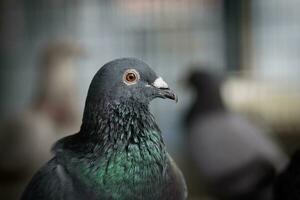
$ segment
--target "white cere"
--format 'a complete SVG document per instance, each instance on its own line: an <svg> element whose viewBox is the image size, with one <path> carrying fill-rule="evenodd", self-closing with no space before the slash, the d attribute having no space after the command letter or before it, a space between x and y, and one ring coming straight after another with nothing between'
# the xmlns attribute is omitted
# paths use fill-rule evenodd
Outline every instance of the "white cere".
<svg viewBox="0 0 300 200"><path fill-rule="evenodd" d="M160 77L159 77L153 82L153 86L157 88L169 88L167 83Z"/></svg>

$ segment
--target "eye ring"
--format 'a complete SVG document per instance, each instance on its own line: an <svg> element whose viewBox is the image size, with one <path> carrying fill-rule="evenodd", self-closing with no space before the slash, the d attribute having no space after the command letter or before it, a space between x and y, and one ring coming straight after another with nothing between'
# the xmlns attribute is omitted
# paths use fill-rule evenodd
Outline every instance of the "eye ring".
<svg viewBox="0 0 300 200"><path fill-rule="evenodd" d="M137 82L140 78L140 76L138 72L134 69L129 69L125 71L123 77L123 81L126 85L130 85L138 83Z"/></svg>

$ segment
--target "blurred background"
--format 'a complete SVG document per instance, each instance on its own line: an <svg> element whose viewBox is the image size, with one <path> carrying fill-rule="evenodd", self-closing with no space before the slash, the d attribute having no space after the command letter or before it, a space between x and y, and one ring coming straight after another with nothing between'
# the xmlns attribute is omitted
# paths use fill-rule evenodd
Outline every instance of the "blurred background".
<svg viewBox="0 0 300 200"><path fill-rule="evenodd" d="M184 125L186 114L197 97L197 91L190 88L187 78L196 70L206 71L222 76L220 88L221 98L228 111L244 117L261 128L261 134L271 138L283 154L290 154L300 146L300 55L300 2L296 0L248 0L242 1L224 0L40 0L2 0L0 4L0 64L0 86L1 90L0 107L0 196L6 199L16 199L32 173L50 157L49 149L54 141L65 135L75 133L79 129L88 87L93 76L104 63L119 57L136 57L146 62L177 92L179 99L177 105L167 101L154 101L150 106L163 133L167 147L186 175L190 199L214 199L213 195L203 189L193 178L198 171L193 158L189 159L190 151L202 151L189 149L191 145L187 136L190 129ZM222 143L213 148L222 149Z"/></svg>

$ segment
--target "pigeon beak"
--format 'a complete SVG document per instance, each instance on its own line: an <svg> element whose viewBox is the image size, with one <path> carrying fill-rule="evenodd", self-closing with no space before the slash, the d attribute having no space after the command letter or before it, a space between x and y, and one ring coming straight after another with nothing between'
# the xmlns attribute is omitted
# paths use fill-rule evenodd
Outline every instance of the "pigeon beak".
<svg viewBox="0 0 300 200"><path fill-rule="evenodd" d="M160 89L160 93L162 98L167 98L173 100L177 103L178 102L178 98L176 94L170 89L168 88L163 88L165 89Z"/></svg>
<svg viewBox="0 0 300 200"><path fill-rule="evenodd" d="M170 89L165 81L160 77L158 78L154 81L152 85L156 88L159 89L158 96L158 97L166 99L164 98L167 98L173 100L177 103L178 102L178 98L176 94Z"/></svg>

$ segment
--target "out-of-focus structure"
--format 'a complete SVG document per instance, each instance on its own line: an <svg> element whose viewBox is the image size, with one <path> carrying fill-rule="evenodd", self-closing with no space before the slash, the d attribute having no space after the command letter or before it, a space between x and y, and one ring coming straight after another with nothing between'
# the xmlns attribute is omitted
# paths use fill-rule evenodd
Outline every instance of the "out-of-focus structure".
<svg viewBox="0 0 300 200"><path fill-rule="evenodd" d="M78 106L78 95L77 97L74 69L75 61L81 53L80 47L68 42L67 41L50 43L42 50L39 65L39 75L36 83L37 90L30 105L28 105L24 111L11 115L9 119L2 121L0 125L0 194L1 198L9 200L19 198L25 186L37 169L39 169L45 162L51 158L51 154L50 150L55 141L67 134L71 134L79 129L80 122Z"/></svg>
<svg viewBox="0 0 300 200"><path fill-rule="evenodd" d="M76 79L80 97L78 109L82 111L89 82L94 74L103 63L118 57L136 57L150 64L153 69L163 76L179 97L178 104L153 103L151 107L163 132L168 149L179 164L185 165L183 138L185 131L182 125L183 113L189 105L195 94L183 87L179 79L188 73L186 66L191 63L200 62L209 69L228 74L229 78L223 85L223 95L227 106L234 111L245 114L254 120L265 123L279 140L289 154L300 146L299 115L299 90L300 57L297 53L300 46L300 2L296 0L272 0L268 1L254 0L244 1L226 0L86 0L2 0L0 8L0 57L1 61L0 76L1 97L0 102L0 120L10 118L31 104L32 97L37 89L35 81L38 74L35 69L40 50L45 42L58 38L68 38L75 42L83 45L89 58L80 61L80 68L75 67ZM191 199L200 199L202 194L191 194ZM189 187L198 187L192 183L187 183ZM63 82L52 87L62 87Z"/></svg>
<svg viewBox="0 0 300 200"><path fill-rule="evenodd" d="M188 153L186 157L192 161L189 167L193 169L193 174L187 178L194 179L194 174L198 174L197 184L200 189L201 182L204 185L205 191L218 199L229 200L237 200L242 199L247 200L272 200L272 186L277 175L282 171L286 164L287 158L281 147L277 145L269 131L252 122L244 116L230 111L224 103L221 93L222 78L211 72L203 70L193 70L188 79L188 85L195 91L196 96L186 115L185 124L187 130L185 140L187 144Z"/></svg>
<svg viewBox="0 0 300 200"><path fill-rule="evenodd" d="M288 165L283 171L276 179L273 190L274 200L295 200L299 198L299 188L300 168L300 153L299 148L292 156L290 161Z"/></svg>

